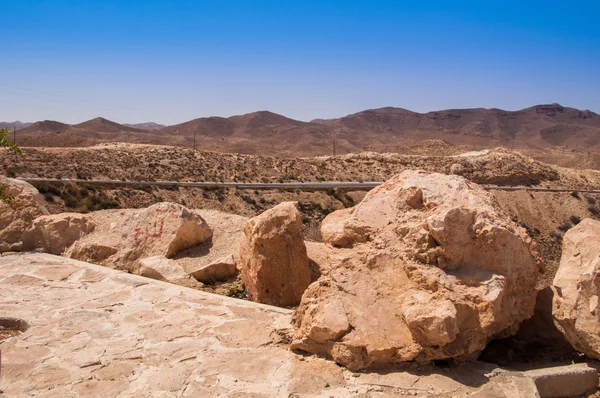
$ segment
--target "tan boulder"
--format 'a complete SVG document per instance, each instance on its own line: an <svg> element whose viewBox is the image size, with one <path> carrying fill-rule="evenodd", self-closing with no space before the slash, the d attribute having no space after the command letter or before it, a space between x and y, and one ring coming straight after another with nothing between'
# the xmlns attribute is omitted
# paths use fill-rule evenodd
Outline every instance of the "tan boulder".
<svg viewBox="0 0 600 398"><path fill-rule="evenodd" d="M12 198L10 205L0 200L0 252L23 250L23 235L31 226L32 221L40 216L49 214L43 198L39 193L35 187L28 183L20 180L7 178L0 175L0 186L6 187L4 193Z"/></svg>
<svg viewBox="0 0 600 398"><path fill-rule="evenodd" d="M326 245L324 243L320 242L305 241L307 251L307 255L309 260L309 267L311 278L311 282L315 281L323 275L328 274L329 270L329 256Z"/></svg>
<svg viewBox="0 0 600 398"><path fill-rule="evenodd" d="M87 215L76 213L63 213L61 214L42 216L35 219L30 228L24 235L23 241L25 249L32 249L41 248L45 251L52 254L60 254L78 240L94 230L95 224L91 221Z"/></svg>
<svg viewBox="0 0 600 398"><path fill-rule="evenodd" d="M173 261L161 256L154 256L139 260L139 268L138 273L143 276L158 280L168 281L170 282L177 283L182 281L191 279L190 275L184 271L182 267Z"/></svg>
<svg viewBox="0 0 600 398"><path fill-rule="evenodd" d="M96 226L93 232L78 240L65 252L66 256L86 261L92 261L103 265L107 265L133 272L138 272L138 260L142 258L159 256L170 258L180 251L205 242L211 238L212 232L201 216L176 203L165 202L156 204L144 209L103 210L87 214Z"/></svg>
<svg viewBox="0 0 600 398"><path fill-rule="evenodd" d="M179 251L204 242L212 236L212 232L202 217L192 212L185 207L176 203L163 202L153 205L139 212L132 235L133 241L139 252L146 256L159 255L171 258Z"/></svg>
<svg viewBox="0 0 600 398"><path fill-rule="evenodd" d="M554 295L553 300L553 315L555 324L575 349L593 358L600 359L600 308L599 304L600 286L600 222L590 219L585 219L564 234L561 261L553 282Z"/></svg>
<svg viewBox="0 0 600 398"><path fill-rule="evenodd" d="M306 248L300 230L302 223L301 216L297 208L297 202L284 202L249 220L245 227L240 251L241 265L241 276L251 300L273 305L286 307L297 305L311 281Z"/></svg>
<svg viewBox="0 0 600 398"><path fill-rule="evenodd" d="M482 188L461 177L413 171L405 171L369 192L360 204L352 208L332 213L322 223L322 235L329 251L329 272L308 287L294 316L295 333L292 348L330 357L339 363L353 370L406 361L428 361L438 359L468 359L478 354L490 339L516 333L519 323L532 315L535 303L538 266L530 248L530 240L523 229L516 226L500 209L491 195Z"/></svg>
<svg viewBox="0 0 600 398"><path fill-rule="evenodd" d="M231 254L206 264L199 263L195 266L191 264L185 267L186 272L190 274L199 281L205 283L209 283L226 280L236 275L236 266L233 254Z"/></svg>

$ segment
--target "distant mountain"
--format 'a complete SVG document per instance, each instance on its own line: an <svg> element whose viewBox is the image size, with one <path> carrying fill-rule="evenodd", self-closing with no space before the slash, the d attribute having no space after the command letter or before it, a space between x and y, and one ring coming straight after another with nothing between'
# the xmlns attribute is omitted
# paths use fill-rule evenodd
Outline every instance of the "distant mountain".
<svg viewBox="0 0 600 398"><path fill-rule="evenodd" d="M156 123L152 122L144 122L146 123L128 124L122 124L125 126L143 130L157 130L166 127L166 125Z"/></svg>
<svg viewBox="0 0 600 398"><path fill-rule="evenodd" d="M27 127L23 129L19 130L19 135L29 134L44 133L49 133L66 132L70 126L66 124L60 122L48 120L40 121L31 124Z"/></svg>
<svg viewBox="0 0 600 398"><path fill-rule="evenodd" d="M28 145L45 145L49 142L79 143L83 145L112 141L182 146L226 152L289 156L304 156L336 154L365 151L398 152L402 153L421 142L428 140L440 140L449 144L474 149L501 146L539 151L549 148L582 151L600 151L600 115L590 111L564 107L558 104L536 106L516 111L480 108L443 110L425 113L390 107L367 110L336 119L317 119L311 122L303 122L267 111L262 111L229 117L203 117L179 124L160 128L153 123L122 125L99 117L73 126L51 121L37 122L19 132ZM60 140L34 138L28 139L27 134L66 132L67 136ZM68 137L80 137L76 140Z"/></svg>
<svg viewBox="0 0 600 398"><path fill-rule="evenodd" d="M325 124L337 130L349 130L367 134L382 134L410 139L441 139L456 144L479 144L496 145L511 141L519 145L541 147L550 145L585 146L600 146L600 115L588 110L583 111L554 104L538 105L518 111L507 111L499 109L455 109L431 112L422 114L399 108L383 108L364 111L329 121Z"/></svg>
<svg viewBox="0 0 600 398"><path fill-rule="evenodd" d="M17 130L18 130L22 129L31 125L32 123L16 121L12 122L0 122L0 129L7 127L11 129L11 131L13 127Z"/></svg>
<svg viewBox="0 0 600 398"><path fill-rule="evenodd" d="M138 132L142 130L135 128L126 126L106 119L101 117L98 117L93 119L77 124L70 126L74 130L82 130L91 132L106 133L115 133L128 131L131 132Z"/></svg>

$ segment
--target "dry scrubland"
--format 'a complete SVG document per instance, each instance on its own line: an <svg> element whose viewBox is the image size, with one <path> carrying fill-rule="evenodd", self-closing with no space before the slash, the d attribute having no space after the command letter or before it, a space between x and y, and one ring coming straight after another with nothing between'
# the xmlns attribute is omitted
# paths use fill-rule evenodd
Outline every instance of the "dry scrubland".
<svg viewBox="0 0 600 398"><path fill-rule="evenodd" d="M559 260L562 234L582 218L600 216L600 195L579 193L576 189L598 189L600 185L600 172L591 170L575 170L549 165L503 149L457 154L456 147L445 156L368 153L293 159L199 151L175 147L118 143L81 148L25 148L26 158L21 161L6 151L0 154L0 170L9 177L32 177L145 181L226 181L249 182L326 181L384 181L408 168L461 175L478 184L573 189L569 193L492 191L501 205L538 242L547 267L544 283L552 276ZM138 208L164 201L178 202L192 208L214 209L249 217L254 216L284 201L298 201L303 215L303 233L308 240L320 240L319 226L322 219L332 211L353 206L361 200L365 193L333 190L326 192L218 189L135 187L101 187L83 184L54 185L38 184L38 188L45 197L52 212L76 211L83 212L112 208ZM445 153L441 148L449 148L439 142L428 142L420 146L423 153Z"/></svg>

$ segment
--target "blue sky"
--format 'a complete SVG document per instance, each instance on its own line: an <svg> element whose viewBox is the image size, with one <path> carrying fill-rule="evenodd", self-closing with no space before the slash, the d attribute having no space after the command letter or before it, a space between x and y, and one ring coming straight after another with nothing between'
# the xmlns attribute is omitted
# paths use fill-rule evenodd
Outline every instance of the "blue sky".
<svg viewBox="0 0 600 398"><path fill-rule="evenodd" d="M447 108L492 107L514 110L540 103L555 103L600 112L600 1L390 1L276 0L215 1L0 0L0 15L4 25L0 37L0 121L54 119L74 124L100 115L120 123L150 121L171 124L205 116L228 116L266 109L300 120L339 117L369 108L395 106L422 112Z"/></svg>

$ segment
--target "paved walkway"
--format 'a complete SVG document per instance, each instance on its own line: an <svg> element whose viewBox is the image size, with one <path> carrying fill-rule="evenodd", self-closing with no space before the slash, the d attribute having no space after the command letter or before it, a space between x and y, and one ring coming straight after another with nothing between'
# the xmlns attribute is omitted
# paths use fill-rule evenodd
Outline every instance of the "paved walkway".
<svg viewBox="0 0 600 398"><path fill-rule="evenodd" d="M0 344L2 356L0 394L9 397L33 396L162 397L246 396L259 397L320 396L326 397L363 396L426 396L531 397L532 382L525 378L498 374L492 366L479 363L455 369L414 368L376 373L354 374L326 360L294 354L288 348L291 315L290 311L211 294L141 277L86 263L46 254L33 253L0 256L0 318L12 317L24 320L31 326L27 331Z"/></svg>

